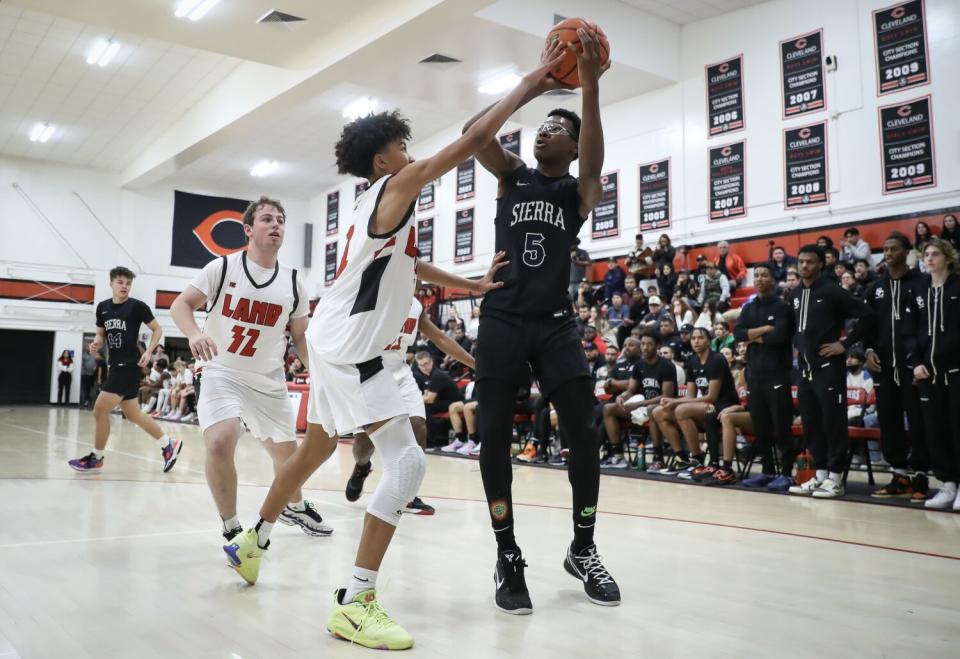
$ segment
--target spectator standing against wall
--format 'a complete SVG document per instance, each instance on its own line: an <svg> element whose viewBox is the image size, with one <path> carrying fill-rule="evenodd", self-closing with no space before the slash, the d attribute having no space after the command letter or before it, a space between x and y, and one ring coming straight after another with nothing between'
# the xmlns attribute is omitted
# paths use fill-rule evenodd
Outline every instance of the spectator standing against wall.
<svg viewBox="0 0 960 659"><path fill-rule="evenodd" d="M591 262L588 252L580 247L581 242L579 238L576 238L570 248L570 257L571 263L569 281L569 292L571 297L575 302L577 299L579 284L586 278L586 269L590 266Z"/></svg>
<svg viewBox="0 0 960 659"><path fill-rule="evenodd" d="M72 375L74 367L73 360L70 351L64 350L58 359L56 364L58 373L58 384L57 405L69 405L69 398L72 381Z"/></svg>
<svg viewBox="0 0 960 659"><path fill-rule="evenodd" d="M81 358L81 383L79 397L80 407L89 407L92 399L91 391L95 381L98 368L97 358L88 347L83 352Z"/></svg>

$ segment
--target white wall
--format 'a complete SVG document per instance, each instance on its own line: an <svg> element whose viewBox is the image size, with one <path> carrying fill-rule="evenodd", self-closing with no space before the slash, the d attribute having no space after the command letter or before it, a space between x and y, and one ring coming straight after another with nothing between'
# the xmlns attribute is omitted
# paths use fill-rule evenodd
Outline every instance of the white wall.
<svg viewBox="0 0 960 659"><path fill-rule="evenodd" d="M115 265L125 265L138 274L131 294L153 306L157 290L183 290L197 270L170 265L174 189L163 186L134 191L120 189L118 177L105 173L24 160L0 159L0 261L0 277L94 285L97 302L110 296L108 272ZM94 306L0 299L0 328L58 331L57 354L64 349L81 350L81 333L94 331ZM281 196L288 214L287 237L280 258L294 267L302 267L304 223L310 220L307 201ZM261 192L253 186L246 190L195 188L189 192L252 199ZM165 310L156 315L166 335L180 336ZM317 267L303 272L308 290L315 288L310 282ZM60 331L73 338L76 345L60 345ZM37 213L42 213L64 237L62 241ZM74 193L78 193L103 223L102 227ZM23 199L22 190L32 202Z"/></svg>
<svg viewBox="0 0 960 659"><path fill-rule="evenodd" d="M955 109L960 99L960 3L955 0L926 0L931 85L877 98L871 11L890 5L888 0L785 0L767 3L682 27L680 83L602 109L606 146L605 171L620 170L620 238L591 241L588 222L580 236L593 258L626 252L638 227L637 164L671 157L673 227L668 231L675 244L708 242L830 224L845 225L875 217L960 204L960 115ZM926 95L932 94L938 187L888 196L882 195L877 107ZM437 192L437 207L423 216L435 215L435 263L457 273L474 275L482 272L493 254L494 178L478 167L477 199L454 204L455 172L445 175ZM823 27L825 52L839 59L838 71L827 74L828 110L782 121L781 116L778 41ZM817 122L828 117L829 167L832 197L830 206L788 212L783 209L782 174L782 128ZM707 220L708 148L743 139L747 142L747 217L715 223ZM704 66L744 53L746 130L707 139ZM454 210L470 205L476 205L475 261L471 264L452 264ZM441 133L413 143L411 150L417 157L426 157L459 135L460 123ZM523 126L522 156L532 164L533 126ZM340 252L348 222L349 204L341 203ZM312 217L325 215L326 196L311 201ZM353 181L341 185L341 199L353 201ZM578 98L556 103L577 109ZM315 253L323 254L324 239L321 235ZM616 56L617 43L610 44Z"/></svg>

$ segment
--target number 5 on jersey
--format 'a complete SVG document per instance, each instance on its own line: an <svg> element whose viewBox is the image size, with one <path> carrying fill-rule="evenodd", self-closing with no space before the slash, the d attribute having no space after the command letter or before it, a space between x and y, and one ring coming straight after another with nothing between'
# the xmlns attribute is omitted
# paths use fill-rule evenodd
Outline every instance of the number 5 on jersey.
<svg viewBox="0 0 960 659"><path fill-rule="evenodd" d="M523 257L522 258L524 264L530 267L538 267L542 265L546 258L546 251L542 243L545 239L544 234L533 232L528 232L525 237Z"/></svg>

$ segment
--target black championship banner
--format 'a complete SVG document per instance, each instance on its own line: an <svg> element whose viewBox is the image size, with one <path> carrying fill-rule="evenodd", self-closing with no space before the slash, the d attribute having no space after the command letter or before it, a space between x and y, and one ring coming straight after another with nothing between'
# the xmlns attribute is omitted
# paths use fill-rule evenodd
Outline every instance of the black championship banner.
<svg viewBox="0 0 960 659"><path fill-rule="evenodd" d="M326 286L332 285L336 277L337 263L337 243L335 240L334 242L326 244L325 255L325 260L324 281Z"/></svg>
<svg viewBox="0 0 960 659"><path fill-rule="evenodd" d="M499 137L499 141L501 145L506 151L510 152L519 157L520 155L520 144L521 130L518 129L514 131L502 134Z"/></svg>
<svg viewBox="0 0 960 659"><path fill-rule="evenodd" d="M476 177L475 158L471 157L457 166L456 173L457 186L456 195L456 201L462 201L474 197L476 193L475 184Z"/></svg>
<svg viewBox="0 0 960 659"><path fill-rule="evenodd" d="M812 125L784 130L785 204L786 209L807 207L829 203L829 194L827 138L827 121Z"/></svg>
<svg viewBox="0 0 960 659"><path fill-rule="evenodd" d="M474 260L474 208L461 209L456 212L454 263L459 263L468 262Z"/></svg>
<svg viewBox="0 0 960 659"><path fill-rule="evenodd" d="M936 186L931 96L926 96L909 102L896 104L879 108L880 122L881 152L883 167L883 193L888 194L920 188Z"/></svg>
<svg viewBox="0 0 960 659"><path fill-rule="evenodd" d="M710 169L709 167L709 220L723 220L746 215L745 141L709 149Z"/></svg>
<svg viewBox="0 0 960 659"><path fill-rule="evenodd" d="M364 180L359 182L355 184L355 192L354 199L355 201L367 190L369 186L368 182Z"/></svg>
<svg viewBox="0 0 960 659"><path fill-rule="evenodd" d="M424 185L419 194L417 202L417 212L420 212L434 208L435 204L435 182L431 182L425 185Z"/></svg>
<svg viewBox="0 0 960 659"><path fill-rule="evenodd" d="M417 221L417 246L419 253L419 259L429 263L433 263L434 225L434 218L426 218Z"/></svg>
<svg viewBox="0 0 960 659"><path fill-rule="evenodd" d="M823 31L819 30L812 33L780 42L783 103L783 114L784 118L821 110L826 107L823 55Z"/></svg>
<svg viewBox="0 0 960 659"><path fill-rule="evenodd" d="M238 199L211 196L175 191L171 257L171 265L196 268L201 268L214 258L243 250L247 245L242 226L242 216L250 202Z"/></svg>
<svg viewBox="0 0 960 659"><path fill-rule="evenodd" d="M619 235L619 205L618 172L614 171L601 176L602 193L601 200L592 211L592 239L614 237Z"/></svg>
<svg viewBox="0 0 960 659"><path fill-rule="evenodd" d="M640 232L669 228L671 224L670 174L670 158L660 161L639 165L639 186Z"/></svg>
<svg viewBox="0 0 960 659"><path fill-rule="evenodd" d="M711 136L744 129L743 64L742 54L732 59L706 67L708 122L708 131Z"/></svg>
<svg viewBox="0 0 960 659"><path fill-rule="evenodd" d="M326 230L327 235L334 235L338 232L339 210L339 191L335 191L327 195L327 207Z"/></svg>
<svg viewBox="0 0 960 659"><path fill-rule="evenodd" d="M923 0L909 0L893 6L873 12L874 38L877 70L878 94L882 95L930 83L925 20L925 12Z"/></svg>

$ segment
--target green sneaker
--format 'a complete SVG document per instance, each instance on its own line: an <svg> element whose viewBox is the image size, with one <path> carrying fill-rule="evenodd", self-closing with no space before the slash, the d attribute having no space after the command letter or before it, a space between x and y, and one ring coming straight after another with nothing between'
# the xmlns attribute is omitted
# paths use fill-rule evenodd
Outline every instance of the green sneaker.
<svg viewBox="0 0 960 659"><path fill-rule="evenodd" d="M328 618L327 630L336 637L371 649L404 650L413 647L414 639L407 631L389 617L376 598L376 591L372 589L359 593L350 603L341 603L346 589L340 589L334 592L334 606Z"/></svg>
<svg viewBox="0 0 960 659"><path fill-rule="evenodd" d="M258 546L258 537L256 529L250 529L234 537L231 542L222 547L228 558L228 564L250 585L255 584L259 573L261 559L269 546L269 540L266 547L262 548Z"/></svg>

